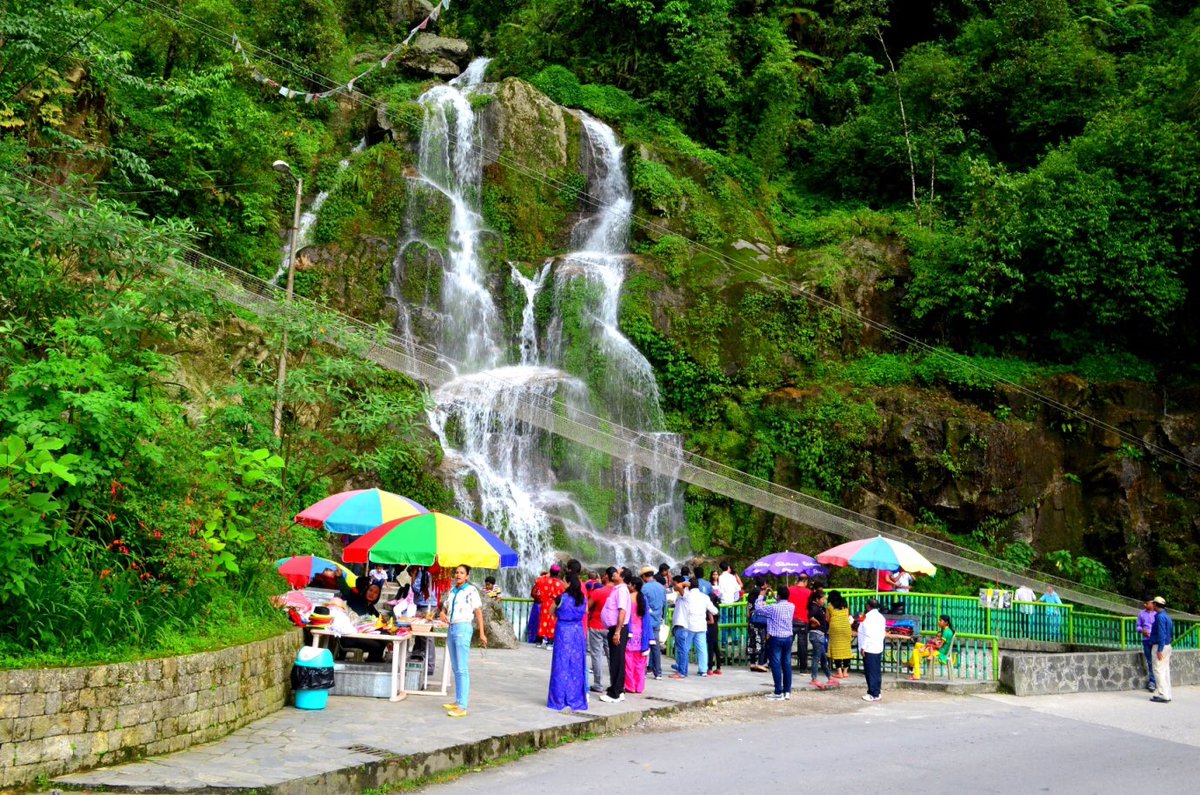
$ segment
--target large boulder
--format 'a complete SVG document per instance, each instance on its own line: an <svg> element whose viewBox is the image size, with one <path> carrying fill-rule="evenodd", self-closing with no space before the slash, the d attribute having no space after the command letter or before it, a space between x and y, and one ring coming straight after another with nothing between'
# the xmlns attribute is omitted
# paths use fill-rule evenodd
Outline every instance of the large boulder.
<svg viewBox="0 0 1200 795"><path fill-rule="evenodd" d="M489 648L514 649L520 645L512 626L505 616L499 600L492 598L484 598L482 612Z"/></svg>
<svg viewBox="0 0 1200 795"><path fill-rule="evenodd" d="M470 46L465 40L440 36L426 33L419 33L410 45L413 51L452 62L460 68L465 67L471 60Z"/></svg>

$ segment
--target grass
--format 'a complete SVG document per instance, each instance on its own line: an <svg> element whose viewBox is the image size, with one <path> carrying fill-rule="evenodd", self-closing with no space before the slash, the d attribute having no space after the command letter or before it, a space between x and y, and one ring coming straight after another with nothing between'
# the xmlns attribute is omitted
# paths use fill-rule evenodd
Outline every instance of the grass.
<svg viewBox="0 0 1200 795"><path fill-rule="evenodd" d="M31 668L48 668L82 666L161 658L212 651L274 637L287 631L293 626L280 616L245 616L231 623L213 623L201 632L190 634L175 630L162 633L153 647L112 647L100 650L71 653L54 652L24 653L10 645L0 646L0 670Z"/></svg>

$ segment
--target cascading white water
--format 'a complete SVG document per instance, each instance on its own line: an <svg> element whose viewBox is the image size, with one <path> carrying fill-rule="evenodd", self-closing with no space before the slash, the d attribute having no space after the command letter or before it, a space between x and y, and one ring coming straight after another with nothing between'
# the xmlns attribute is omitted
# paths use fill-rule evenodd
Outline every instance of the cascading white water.
<svg viewBox="0 0 1200 795"><path fill-rule="evenodd" d="M553 554L552 537L574 539L574 551L591 564L645 563L674 557L668 552L682 523L680 501L674 482L618 464L600 473L569 461L571 446L515 419L512 407L520 401L555 399L566 413L597 410L647 433L655 445L678 445L678 438L662 432L657 388L650 365L617 329L618 300L624 275L632 198L623 168L621 148L612 129L584 115L587 151L582 165L588 176L589 209L572 232L572 246L580 252L544 264L531 279L510 264L506 275L525 297L520 329L506 342L489 278L504 272L496 262L490 266L480 258L482 149L470 96L480 89L488 61L480 58L450 84L432 88L418 99L425 111L409 219L394 267L389 295L399 303L397 327L412 333L411 315L402 298L402 271L414 260L442 268L441 292L436 321L422 324L427 333L435 328L443 355L461 365L458 377L437 390L428 419L442 445L459 512L479 519L518 550L526 576L544 566ZM546 345L540 345L534 304L552 272L557 296L572 285L582 285L589 297L578 303L570 334L562 333L565 301L557 300ZM604 358L604 378L581 378L563 371L566 349ZM444 248L420 219L429 215L430 194L449 206L449 227ZM596 504L585 510L575 495L613 495L600 512L608 515L607 527L595 525Z"/></svg>
<svg viewBox="0 0 1200 795"><path fill-rule="evenodd" d="M316 222L320 211L329 196L329 191L319 191L309 208L301 213L298 229L296 247L297 254L310 243L310 233ZM281 263L275 274L270 278L269 283L277 286L281 278L287 274L290 256L290 241L285 241L281 250ZM365 135L352 150L353 154L365 151L369 142ZM349 166L349 159L343 159L338 162L339 170L343 170Z"/></svg>
<svg viewBox="0 0 1200 795"><path fill-rule="evenodd" d="M543 286L553 261L547 261L533 279L527 278L514 266L511 267L511 278L522 288L526 301L522 314L522 322L518 341L521 365L532 365L538 361L538 344L536 322L534 307L537 296Z"/></svg>

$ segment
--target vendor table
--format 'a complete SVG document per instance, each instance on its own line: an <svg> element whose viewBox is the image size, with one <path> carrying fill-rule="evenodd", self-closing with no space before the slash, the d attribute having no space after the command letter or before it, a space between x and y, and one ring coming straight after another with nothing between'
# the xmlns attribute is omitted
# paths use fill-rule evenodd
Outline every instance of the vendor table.
<svg viewBox="0 0 1200 795"><path fill-rule="evenodd" d="M439 631L427 626L417 625L410 633L402 635L393 635L378 633L344 633L337 635L329 629L312 629L312 646L320 647L324 637L341 637L370 640L384 641L392 644L390 701L402 701L410 694L419 695L447 695L451 668L448 651L445 645L448 635L447 631ZM443 671L440 690L435 691L419 690L409 691L405 689L403 676L399 673L405 669L413 638L428 638L435 643L440 639L443 643L444 648Z"/></svg>

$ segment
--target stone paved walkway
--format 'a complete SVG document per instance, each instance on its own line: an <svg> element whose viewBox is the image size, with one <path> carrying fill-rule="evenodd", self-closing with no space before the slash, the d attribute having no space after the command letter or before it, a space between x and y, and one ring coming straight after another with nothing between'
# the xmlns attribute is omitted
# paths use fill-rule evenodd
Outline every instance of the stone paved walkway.
<svg viewBox="0 0 1200 795"><path fill-rule="evenodd" d="M545 707L550 653L527 646L514 650L472 651L471 715L463 719L446 718L440 696L412 696L396 704L383 699L331 697L325 711L304 711L289 707L238 730L222 740L166 756L61 777L54 782L74 789L137 792L232 792L253 790L262 793L353 792L460 765L473 764L524 748L550 746L564 737L617 730L633 724L649 712L663 712L716 700L767 693L771 675L730 668L720 677L648 681L645 693L611 705L593 698L587 713L553 713ZM849 680L849 687L862 687L860 678ZM797 688L807 681L806 676L797 678Z"/></svg>

